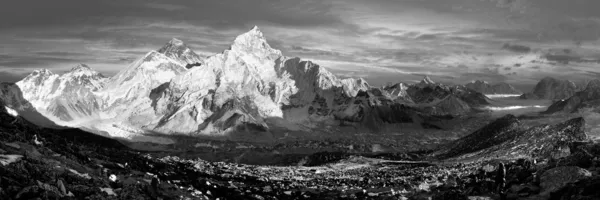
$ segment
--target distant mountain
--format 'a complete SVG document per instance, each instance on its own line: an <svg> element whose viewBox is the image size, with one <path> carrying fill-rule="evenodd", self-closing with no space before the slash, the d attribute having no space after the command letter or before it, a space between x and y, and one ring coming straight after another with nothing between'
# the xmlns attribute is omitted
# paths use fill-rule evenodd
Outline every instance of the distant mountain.
<svg viewBox="0 0 600 200"><path fill-rule="evenodd" d="M532 92L524 94L519 98L524 99L547 99L551 100L564 99L568 98L573 95L578 91L578 87L574 82L567 80L560 80L550 77L546 77L541 80L535 87Z"/></svg>
<svg viewBox="0 0 600 200"><path fill-rule="evenodd" d="M410 96L408 95L407 91L409 87L410 86L404 83L396 83L396 84L385 86L382 88L385 92L389 94L390 98L395 101L401 103L414 103Z"/></svg>
<svg viewBox="0 0 600 200"><path fill-rule="evenodd" d="M568 113L575 112L581 109L585 108L600 109L600 80L596 79L591 81L590 81L584 90L576 93L572 96L565 100L558 101L551 105L545 112L545 113L549 114L559 112L564 112Z"/></svg>
<svg viewBox="0 0 600 200"><path fill-rule="evenodd" d="M476 80L466 84L465 87L476 91L485 94L522 94L522 92L518 90L511 85L503 82L492 85L487 82L478 80Z"/></svg>
<svg viewBox="0 0 600 200"><path fill-rule="evenodd" d="M439 83L433 82L430 78L426 76L422 81L417 84L412 85L406 90L408 94L415 103L422 104L426 104L438 102L444 99L450 95L453 95L457 98L465 102L471 106L477 107L478 106L489 105L489 99L483 94L468 88L464 86L450 86Z"/></svg>

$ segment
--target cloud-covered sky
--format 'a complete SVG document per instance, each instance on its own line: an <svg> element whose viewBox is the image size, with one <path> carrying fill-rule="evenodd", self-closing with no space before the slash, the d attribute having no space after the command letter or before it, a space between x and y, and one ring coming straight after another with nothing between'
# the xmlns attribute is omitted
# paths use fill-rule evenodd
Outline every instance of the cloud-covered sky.
<svg viewBox="0 0 600 200"><path fill-rule="evenodd" d="M57 72L65 71L82 62L107 75L112 75L149 51L158 49L173 37L183 40L199 54L207 56L220 52L229 46L234 37L258 24L272 46L283 51L286 56L295 56L314 61L343 77L363 77L375 86L391 82L410 82L420 80L424 74L442 82L463 83L476 79L492 82L504 81L525 87L530 86L543 76L553 76L566 79L579 80L597 78L600 71L600 12L600 1L596 0L283 0L222 0L216 1L194 0L63 0L43 1L21 0L5 2L0 9L0 81L16 81L36 68L47 68Z"/></svg>

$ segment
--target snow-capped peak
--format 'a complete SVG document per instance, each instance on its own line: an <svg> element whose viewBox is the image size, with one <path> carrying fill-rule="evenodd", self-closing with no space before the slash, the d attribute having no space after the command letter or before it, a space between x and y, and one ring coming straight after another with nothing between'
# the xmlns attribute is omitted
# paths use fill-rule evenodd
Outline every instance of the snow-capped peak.
<svg viewBox="0 0 600 200"><path fill-rule="evenodd" d="M65 74L64 74L60 77L67 78L71 78L90 77L94 77L94 79L97 79L104 78L104 76L98 72L91 69L88 65L84 64L78 64L77 66L73 67L70 71Z"/></svg>
<svg viewBox="0 0 600 200"><path fill-rule="evenodd" d="M180 40L176 38L172 38L168 43L169 45L174 46L182 46L184 45L183 41Z"/></svg>
<svg viewBox="0 0 600 200"><path fill-rule="evenodd" d="M54 73L47 69L37 69L39 70L34 70L29 76L47 75L54 75Z"/></svg>
<svg viewBox="0 0 600 200"><path fill-rule="evenodd" d="M426 84L435 84L435 82L431 80L429 76L425 76L423 80L422 79L421 83Z"/></svg>
<svg viewBox="0 0 600 200"><path fill-rule="evenodd" d="M168 57L176 61L180 64L184 66L190 64L194 64L203 63L203 59L201 58L182 41L176 38L172 38L172 39L156 52L163 54Z"/></svg>
<svg viewBox="0 0 600 200"><path fill-rule="evenodd" d="M188 49L184 42L176 38L172 38L172 39L157 51L163 54L179 54Z"/></svg>
<svg viewBox="0 0 600 200"><path fill-rule="evenodd" d="M472 80L471 83L474 84L490 84L486 81L476 80Z"/></svg>
<svg viewBox="0 0 600 200"><path fill-rule="evenodd" d="M75 71L80 71L91 70L91 69L88 65L81 63L71 69L70 71L72 72Z"/></svg>
<svg viewBox="0 0 600 200"><path fill-rule="evenodd" d="M267 52L281 55L281 51L274 49L273 50L267 42L263 34L256 25L254 28L247 32L236 37L232 46L231 45L231 50L236 51L246 52L259 53L263 54Z"/></svg>

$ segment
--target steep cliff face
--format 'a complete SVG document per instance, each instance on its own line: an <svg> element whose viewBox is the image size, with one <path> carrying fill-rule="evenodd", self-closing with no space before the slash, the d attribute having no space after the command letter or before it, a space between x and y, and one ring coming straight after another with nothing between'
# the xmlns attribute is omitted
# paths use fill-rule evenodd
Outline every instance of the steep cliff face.
<svg viewBox="0 0 600 200"><path fill-rule="evenodd" d="M524 94L520 97L523 99L550 99L548 100L564 99L568 98L575 94L578 90L577 86L574 82L567 80L560 80L550 77L546 77L538 82L532 92Z"/></svg>

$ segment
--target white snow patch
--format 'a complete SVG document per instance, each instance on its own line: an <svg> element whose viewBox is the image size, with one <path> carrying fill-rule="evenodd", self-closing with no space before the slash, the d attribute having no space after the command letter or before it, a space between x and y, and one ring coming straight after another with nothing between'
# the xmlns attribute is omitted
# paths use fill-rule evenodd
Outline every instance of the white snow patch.
<svg viewBox="0 0 600 200"><path fill-rule="evenodd" d="M11 163L18 161L22 156L20 155L0 155L0 163L2 166L6 166L10 164Z"/></svg>
<svg viewBox="0 0 600 200"><path fill-rule="evenodd" d="M529 108L546 108L546 106L538 105L532 105L530 106L516 106L498 107L485 107L486 109L494 111L500 111L511 110L515 110Z"/></svg>
<svg viewBox="0 0 600 200"><path fill-rule="evenodd" d="M516 94L486 94L485 96L492 99L497 98L501 98L514 97L518 97L522 95Z"/></svg>
<svg viewBox="0 0 600 200"><path fill-rule="evenodd" d="M73 169L66 169L72 173L77 175L83 178L87 179L91 179L91 176L90 175L86 173L84 174L80 173L77 171Z"/></svg>
<svg viewBox="0 0 600 200"><path fill-rule="evenodd" d="M16 117L18 116L18 112L10 108L5 106L5 108L8 114L10 114L12 116Z"/></svg>

